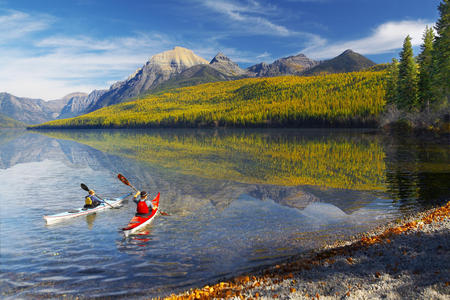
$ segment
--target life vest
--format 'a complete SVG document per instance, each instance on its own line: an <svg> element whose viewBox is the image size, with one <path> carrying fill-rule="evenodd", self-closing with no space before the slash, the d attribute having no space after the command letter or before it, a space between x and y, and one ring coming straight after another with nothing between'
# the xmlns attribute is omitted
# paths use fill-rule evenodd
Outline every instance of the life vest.
<svg viewBox="0 0 450 300"><path fill-rule="evenodd" d="M90 197L86 197L85 200L85 205L89 205L88 206L92 205L92 199Z"/></svg>
<svg viewBox="0 0 450 300"><path fill-rule="evenodd" d="M149 208L146 203L145 201L139 201L137 205L137 213L140 214L148 214L150 213Z"/></svg>

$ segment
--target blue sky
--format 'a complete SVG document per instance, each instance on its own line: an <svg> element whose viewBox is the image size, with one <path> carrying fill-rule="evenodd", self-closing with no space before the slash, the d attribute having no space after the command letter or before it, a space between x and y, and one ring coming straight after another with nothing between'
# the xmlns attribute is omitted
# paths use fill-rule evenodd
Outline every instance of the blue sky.
<svg viewBox="0 0 450 300"><path fill-rule="evenodd" d="M426 25L432 26L438 18L439 0L244 0L135 0L131 1L107 0L35 0L0 0L0 91L24 97L41 98L47 100L60 98L71 92L89 92L95 89L107 88L116 81L125 79L148 60L154 54L180 46L188 48L209 61L220 50L244 68L262 61L270 63L278 58L303 53L311 58L321 60L334 57L347 49L351 49L368 57L378 63L387 62L396 57L407 34L411 34L416 55Z"/></svg>

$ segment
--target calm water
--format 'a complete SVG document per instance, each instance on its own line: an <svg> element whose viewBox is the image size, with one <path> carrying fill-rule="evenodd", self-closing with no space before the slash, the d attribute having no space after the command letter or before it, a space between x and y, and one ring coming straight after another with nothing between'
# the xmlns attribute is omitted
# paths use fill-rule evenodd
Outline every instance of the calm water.
<svg viewBox="0 0 450 300"><path fill-rule="evenodd" d="M284 259L288 256L319 247L326 243L366 230L415 210L421 210L450 199L450 157L448 141L423 140L406 136L392 137L362 130L244 130L60 131L38 133L4 130L0 132L0 290L4 299L74 296L139 298L143 296L157 296L198 285L202 285ZM130 189L115 178L119 172L125 175L133 185L154 195L161 191L161 208L172 216L160 216L142 234L125 239L120 230L134 214L135 204L130 200L121 209L105 211L49 226L44 223L43 216L82 206L84 193L79 183L85 183L103 197L123 195Z"/></svg>

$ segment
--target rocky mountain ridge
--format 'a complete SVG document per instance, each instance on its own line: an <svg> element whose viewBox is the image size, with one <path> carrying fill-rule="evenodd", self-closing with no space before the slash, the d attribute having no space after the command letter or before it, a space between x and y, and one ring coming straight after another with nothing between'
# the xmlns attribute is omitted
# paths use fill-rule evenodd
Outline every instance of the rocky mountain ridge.
<svg viewBox="0 0 450 300"><path fill-rule="evenodd" d="M247 68L247 75L254 77L269 77L287 75L302 75L303 72L321 63L310 59L303 54L298 54L298 55L281 58L269 64L263 62Z"/></svg>
<svg viewBox="0 0 450 300"><path fill-rule="evenodd" d="M168 80L174 75L180 73L185 70L196 65L203 64L208 64L208 61L193 53L193 51L182 47L175 47L174 49L154 55L145 65L137 70L130 76L126 80L113 84L108 91L101 96L98 100L90 105L87 110L89 112L103 107L122 102L130 98L135 97L145 92L163 82Z"/></svg>
<svg viewBox="0 0 450 300"><path fill-rule="evenodd" d="M0 93L0 113L10 118L29 124L37 124L49 121L57 118L61 109L66 105L69 100L65 98L49 101L45 101L41 99L34 99L22 97L17 97L8 93Z"/></svg>
<svg viewBox="0 0 450 300"><path fill-rule="evenodd" d="M358 71L376 65L372 61L361 55L350 50L344 51L341 55L326 61L317 61L310 59L303 54L280 58L269 64L263 62L244 69L220 52L209 62L197 55L191 50L181 47L176 47L170 50L154 55L142 67L138 69L125 80L116 82L107 90L94 90L88 95L84 93L73 93L66 96L61 99L47 102L39 99L20 98L6 93L0 93L0 112L14 119L30 124L36 124L59 118L69 118L93 111L103 107L130 100L144 94L179 87L191 86L204 83L239 79L249 77L269 77L287 75L307 76L325 73L336 73Z"/></svg>
<svg viewBox="0 0 450 300"><path fill-rule="evenodd" d="M247 73L246 72L246 71L240 68L237 63L234 62L222 53L220 52L210 61L209 65L220 72L221 72L226 75L231 76L241 76Z"/></svg>
<svg viewBox="0 0 450 300"><path fill-rule="evenodd" d="M66 97L70 96L69 100L66 105L62 108L58 117L56 118L61 119L75 117L84 113L88 107L97 101L107 90L95 90L88 94L84 93L76 93L70 94Z"/></svg>

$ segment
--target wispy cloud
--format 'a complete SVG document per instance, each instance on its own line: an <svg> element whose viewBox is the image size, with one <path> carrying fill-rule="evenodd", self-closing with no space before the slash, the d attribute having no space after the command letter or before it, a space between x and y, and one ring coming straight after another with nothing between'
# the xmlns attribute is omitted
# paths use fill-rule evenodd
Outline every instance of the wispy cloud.
<svg viewBox="0 0 450 300"><path fill-rule="evenodd" d="M402 47L404 38L409 34L412 39L412 46L419 46L422 42L422 36L426 26L432 27L434 24L424 20L417 20L413 21L409 20L408 21L388 22L382 24L375 28L370 36L359 39L329 43L323 39L320 41L312 41L312 45L302 50L302 52L311 57L317 59L331 58L339 54L347 49L351 49L357 52L365 55L372 54L379 54L392 52Z"/></svg>
<svg viewBox="0 0 450 300"><path fill-rule="evenodd" d="M53 23L57 23L57 19L49 17L43 22L42 16L34 16L15 11L10 11L0 17L0 42L0 57L7 57L8 59L0 59L0 92L7 92L20 96L49 99L56 99L75 91L89 92L94 89L107 88L109 82L124 79L153 55L175 46L168 37L155 33L136 33L130 37L96 38L88 36L82 36L70 37L61 35L55 36L50 32L46 31ZM16 26L22 22L24 26ZM27 35L27 39L22 38Z"/></svg>
<svg viewBox="0 0 450 300"><path fill-rule="evenodd" d="M11 10L7 10L5 15L0 15L0 45L10 41L10 40L20 38L25 36L31 33L41 31L48 28L54 21L55 19L50 16L46 15L40 15L37 17L33 17L30 15L19 11Z"/></svg>
<svg viewBox="0 0 450 300"><path fill-rule="evenodd" d="M228 26L229 26L242 34L246 33L266 35L287 36L294 34L295 33L284 26L276 24L267 17L276 13L276 7L267 5L262 5L258 2L253 0L244 2L239 2L227 0L201 0L201 3L208 8L224 16L228 19Z"/></svg>

